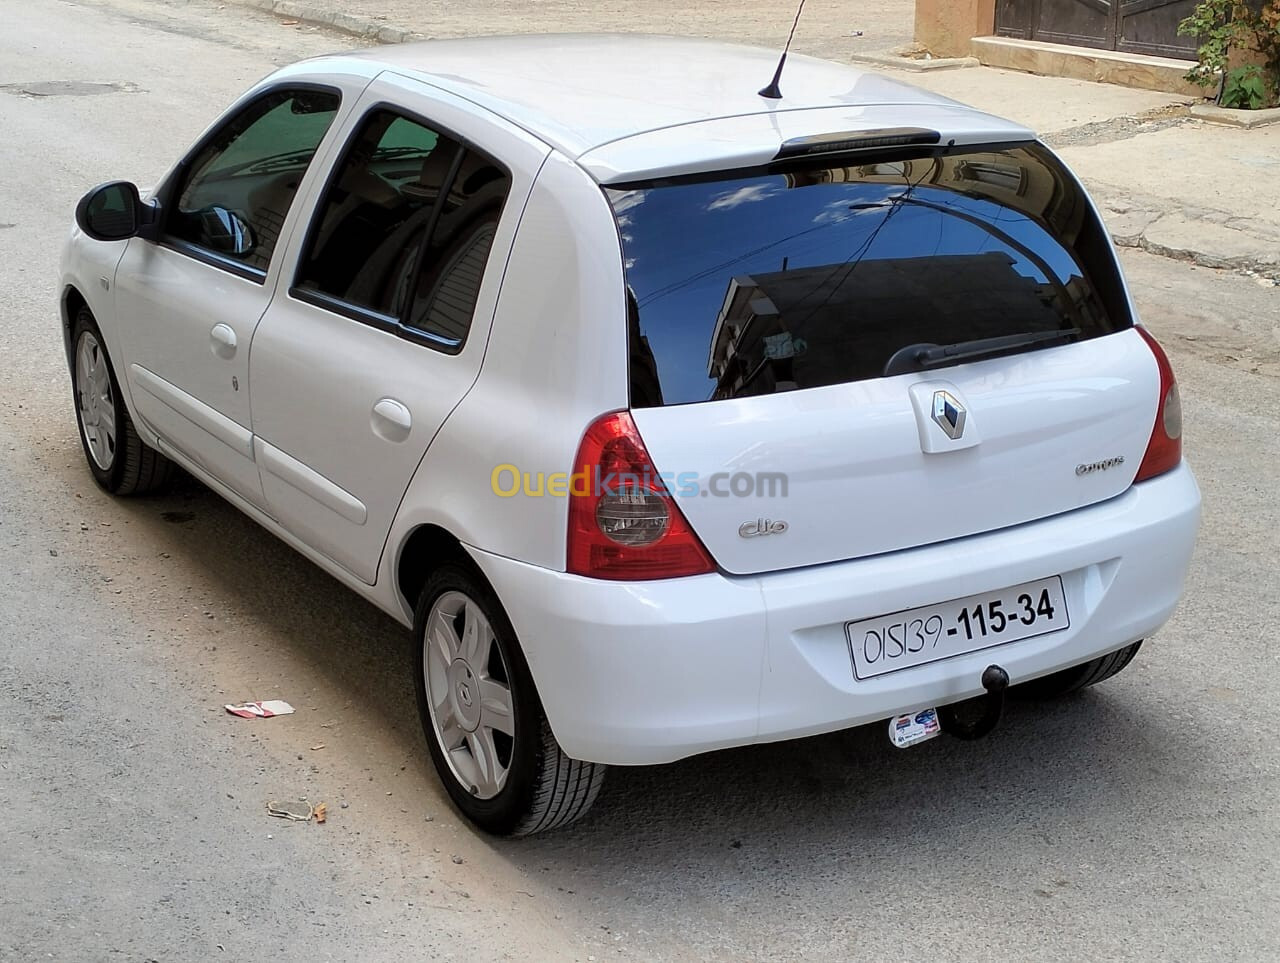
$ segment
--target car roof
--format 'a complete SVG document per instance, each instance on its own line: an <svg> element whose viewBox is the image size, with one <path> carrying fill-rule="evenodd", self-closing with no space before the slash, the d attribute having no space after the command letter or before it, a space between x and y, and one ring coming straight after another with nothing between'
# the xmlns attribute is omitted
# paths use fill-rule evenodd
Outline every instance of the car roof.
<svg viewBox="0 0 1280 963"><path fill-rule="evenodd" d="M796 54L789 54L781 83L782 99L768 100L757 93L772 78L780 51L702 39L631 34L546 34L437 40L385 46L344 56L433 84L507 119L575 160L610 146L607 163L592 172L601 180L699 167L697 141L707 141L705 129L694 139L672 131L687 125L736 119L738 123L720 124L716 137L757 141L749 151L714 150L716 165L776 152L782 134L789 136L931 122L947 138L967 142L1028 139L1027 129L982 113L950 99L876 73ZM652 148L639 142L631 152L616 145L662 131L665 152L677 147L670 163L655 165ZM774 131L763 137L750 131Z"/></svg>

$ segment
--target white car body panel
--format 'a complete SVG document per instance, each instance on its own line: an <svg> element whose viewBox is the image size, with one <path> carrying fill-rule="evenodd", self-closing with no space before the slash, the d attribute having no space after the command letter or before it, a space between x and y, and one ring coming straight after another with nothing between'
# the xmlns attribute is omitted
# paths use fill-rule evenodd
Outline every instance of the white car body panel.
<svg viewBox="0 0 1280 963"><path fill-rule="evenodd" d="M957 106L976 116L986 116L953 100L878 74L794 53L788 55L782 100L769 102L756 94L774 73L780 51L692 38L634 35L550 34L493 38L469 38L422 44L399 44L337 58L334 62L364 61L412 75L463 98L536 134L548 144L574 160L595 148L645 132L744 115L774 116L791 110L880 104L918 108Z"/></svg>
<svg viewBox="0 0 1280 963"><path fill-rule="evenodd" d="M687 174L718 171L768 164L787 140L818 135L869 131L905 126L902 105L875 104L867 106L846 106L752 114L664 128L607 143L582 155L577 161L602 184L654 178L676 173ZM1034 134L1023 126L955 104L926 104L911 108L909 126L938 131L942 143L953 142L958 145L975 145L1033 139Z"/></svg>
<svg viewBox="0 0 1280 963"><path fill-rule="evenodd" d="M85 236L78 226L73 226L70 230L60 257L59 272L59 290L64 294L62 323L64 338L64 346L69 364L72 356L71 333L74 317L66 311L65 293L74 291L83 299L96 319L109 319L101 331L109 356L114 359L121 358L120 326L114 323L114 280L116 267L128 246L129 241L101 242L93 241ZM121 390L132 409L128 379L117 374Z"/></svg>
<svg viewBox="0 0 1280 963"><path fill-rule="evenodd" d="M250 347L256 328L274 294L284 254L303 205L294 201L280 230L276 250L263 279L248 278L195 258L168 243L156 244L134 237L116 268L114 313L128 322L119 326L126 366L117 365L117 377L127 374L134 414L145 434L164 439L167 450L178 451L258 508L266 507L259 471L253 455L249 383ZM320 72L309 75L306 82L337 88L343 96L339 111L298 187L297 197L306 197L324 171L327 152L333 149L356 97L368 81L364 77ZM269 78L246 93L223 116L231 115L281 79ZM220 339L213 330L222 327Z"/></svg>
<svg viewBox="0 0 1280 963"><path fill-rule="evenodd" d="M254 434L267 457L259 461L268 509L282 524L301 535L313 547L365 582L374 583L386 538L411 478L436 433L475 381L482 361L505 264L528 194L549 148L523 131L496 118L480 116L463 101L408 78L385 72L368 86L355 110L360 116L377 105L392 103L435 124L503 161L512 173L512 184L495 237L468 337L459 353L452 354L381 331L294 296L288 289L302 248L296 243L282 260L282 277L275 301L254 336L252 366ZM308 218L319 199L314 196L297 201Z"/></svg>
<svg viewBox="0 0 1280 963"><path fill-rule="evenodd" d="M730 573L749 574L885 553L1007 527L1111 498L1130 487L1150 436L1151 400L1159 394L1159 375L1150 351L1135 329L1062 347L920 373L705 404L637 409L632 415L657 469L666 473L697 473L699 491L710 489L715 473L784 472L787 491L758 490L746 497L689 497L676 499L688 520L719 564ZM915 400L922 391L927 397L946 389L968 409L961 440L951 441ZM761 517L787 523L784 537L739 537L739 525ZM1078 476L1077 465L1122 456L1123 465ZM936 451L924 451L921 434Z"/></svg>
<svg viewBox="0 0 1280 963"><path fill-rule="evenodd" d="M829 731L979 694L981 669L998 659L1016 683L1082 662L1147 636L1168 618L1182 589L1199 513L1199 495L1187 466L1131 486L1155 413L1158 377L1149 351L1133 331L1044 352L847 385L633 412L641 434L662 471L785 470L793 475L788 518L800 539L739 539L741 521L777 511L736 499L678 499L724 572L662 581L616 582L566 575L567 498L494 495L493 470L504 463L531 475L569 472L586 426L629 405L625 279L617 222L599 185L766 161L791 137L893 126L925 126L966 144L1031 138L1027 129L873 74L792 54L776 103L755 94L773 73L778 52L674 38L550 36L428 42L294 64L259 83L232 110L271 85L295 80L341 88L344 101L300 186L261 286L148 241L94 242L75 230L64 255L61 281L94 311L141 436L322 568L408 626L414 602L400 591L404 546L426 525L456 537L494 586L514 624L557 739L573 757L618 764L662 763L707 750ZM364 109L386 100L461 134L508 165L514 177L465 347L446 355L291 297L290 287L322 186ZM856 681L843 628L847 622L975 594L1061 574L1073 616L1068 630ZM928 437L911 387L948 384L972 407L974 431L962 449ZM1044 437L1044 417L1020 420L1021 409L1059 401L1072 406ZM1077 477L1075 464L1124 454L1123 468ZM217 323L234 331L236 352L220 358L210 334ZM412 424L402 436L377 420L403 408ZM966 511L947 515L929 500L940 494L963 499ZM872 512L890 489L902 505Z"/></svg>
<svg viewBox="0 0 1280 963"><path fill-rule="evenodd" d="M116 273L115 311L130 322L121 328L124 354L129 364L116 374L128 374L137 419L255 505L262 505L261 486L253 459L248 384L248 348L256 325L271 299L271 287L230 273L165 247L134 238ZM219 357L213 350L210 331L218 324L231 328L238 345L229 358Z"/></svg>
<svg viewBox="0 0 1280 963"><path fill-rule="evenodd" d="M1014 681L1025 681L1112 651L1153 632L1167 620L1179 598L1199 519L1199 492L1185 465L1104 503L1012 529L876 557L759 576L733 577L715 574L665 581L613 584L552 571L477 552L476 559L493 584L502 586L504 604L521 639L556 737L574 758L617 764L653 764L673 761L695 753L834 731L980 695L983 668L998 662ZM851 621L964 596L1061 573L1071 608L1071 628L860 681L855 679L844 624Z"/></svg>
<svg viewBox="0 0 1280 963"><path fill-rule="evenodd" d="M548 568L564 570L567 499L555 497L499 497L491 492L494 468L509 463L532 475L570 471L584 428L602 412L627 407L627 366L622 267L615 224L603 194L582 169L557 153L549 155L528 202L506 272L481 377L434 441L406 495L390 539L397 546L419 524L438 524L467 544ZM395 564L397 552L388 550L383 563ZM573 324L575 318L591 319L592 324ZM412 600L401 600L402 607L411 610Z"/></svg>

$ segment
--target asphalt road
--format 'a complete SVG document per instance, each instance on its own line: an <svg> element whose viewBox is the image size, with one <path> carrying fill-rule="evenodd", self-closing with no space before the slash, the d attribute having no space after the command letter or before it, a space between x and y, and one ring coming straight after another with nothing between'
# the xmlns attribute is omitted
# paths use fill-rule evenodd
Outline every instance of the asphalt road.
<svg viewBox="0 0 1280 963"><path fill-rule="evenodd" d="M430 770L411 695L409 643L403 631L197 485L151 500L112 501L93 485L79 451L56 320L55 264L75 200L91 184L113 177L154 180L230 98L274 65L345 44L344 39L202 4L6 2L0 42L0 517L0 869L0 960L397 959L1265 959L1280 948L1280 783L1277 531L1280 469L1280 289L1138 253L1125 258L1145 320L1168 347L1183 386L1188 451L1205 491L1205 521L1184 606L1125 674L1088 693L1047 707L1015 706L996 734L975 745L940 739L906 752L891 749L879 725L818 739L723 753L655 769L614 770L592 817L575 829L519 843L477 837L454 815ZM267 817L266 801L298 797L329 804L327 824L292 824ZM220 705L246 699L287 698L300 711L280 720L234 720Z"/></svg>

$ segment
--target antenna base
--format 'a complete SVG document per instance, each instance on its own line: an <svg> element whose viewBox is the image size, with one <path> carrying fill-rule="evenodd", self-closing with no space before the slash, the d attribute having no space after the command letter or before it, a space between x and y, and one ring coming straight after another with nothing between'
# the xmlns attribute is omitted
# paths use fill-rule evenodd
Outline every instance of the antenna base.
<svg viewBox="0 0 1280 963"><path fill-rule="evenodd" d="M787 53L785 49L781 56L771 82L765 87L758 92L758 95L767 99L778 100L782 98L782 94L779 86L782 73L786 61Z"/></svg>

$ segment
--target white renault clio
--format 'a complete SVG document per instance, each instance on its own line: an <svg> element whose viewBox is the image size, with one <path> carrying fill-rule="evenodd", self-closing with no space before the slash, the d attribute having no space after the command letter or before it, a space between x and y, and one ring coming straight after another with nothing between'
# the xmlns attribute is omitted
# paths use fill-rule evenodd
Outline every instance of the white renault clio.
<svg viewBox="0 0 1280 963"><path fill-rule="evenodd" d="M416 633L418 701L433 762L457 807L492 833L528 834L572 822L593 803L607 764L637 765L888 720L890 738L904 747L943 731L974 738L995 724L1006 690L1051 696L1116 674L1176 607L1197 529L1200 495L1181 454L1179 394L1165 354L1138 322L1106 231L1079 182L1028 129L873 74L793 56L778 98L760 94L777 54L701 41L634 37L545 36L420 43L304 62L275 73L245 94L145 198L124 181L98 187L83 199L62 266L61 308L79 423L90 470L109 493L154 491L177 464Z"/></svg>

